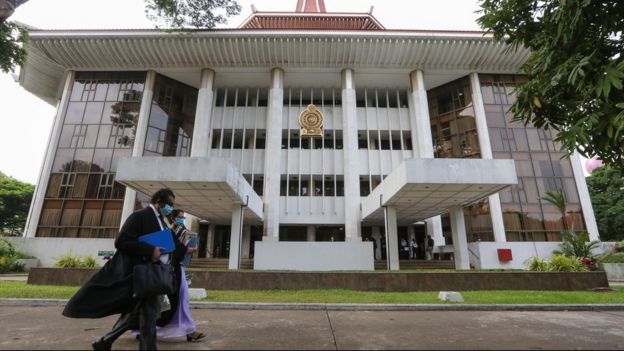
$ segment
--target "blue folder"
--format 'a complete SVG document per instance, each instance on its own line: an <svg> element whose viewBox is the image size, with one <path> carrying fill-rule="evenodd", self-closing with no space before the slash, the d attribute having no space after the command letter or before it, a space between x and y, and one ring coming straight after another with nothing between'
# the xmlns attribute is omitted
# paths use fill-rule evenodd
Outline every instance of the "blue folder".
<svg viewBox="0 0 624 351"><path fill-rule="evenodd" d="M145 242L155 247L159 247L164 249L162 253L169 253L175 251L175 244L174 244L172 231L169 229L165 229L165 230L143 235L138 240L142 242Z"/></svg>

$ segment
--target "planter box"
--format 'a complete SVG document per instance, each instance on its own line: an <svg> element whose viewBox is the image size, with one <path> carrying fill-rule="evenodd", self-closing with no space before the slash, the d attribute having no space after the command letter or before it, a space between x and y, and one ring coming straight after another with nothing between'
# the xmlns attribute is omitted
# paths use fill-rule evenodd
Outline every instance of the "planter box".
<svg viewBox="0 0 624 351"><path fill-rule="evenodd" d="M19 259L15 261L18 262L18 263L24 265L24 267L25 271L29 271L32 269L30 268L35 268L39 266L39 259L35 258L33 259Z"/></svg>
<svg viewBox="0 0 624 351"><path fill-rule="evenodd" d="M603 263L602 265L604 270L606 273L608 279L611 280L619 280L624 281L624 263Z"/></svg>
<svg viewBox="0 0 624 351"><path fill-rule="evenodd" d="M482 290L540 290L563 291L579 291L609 286L605 272L600 271L577 273L537 272L478 272L400 273L391 272L383 273L280 272L256 271L249 272L229 271L193 271L194 276L191 288L203 288L209 290L261 290L338 289L368 291L459 291ZM84 269L34 268L29 273L28 284L81 286L99 269Z"/></svg>

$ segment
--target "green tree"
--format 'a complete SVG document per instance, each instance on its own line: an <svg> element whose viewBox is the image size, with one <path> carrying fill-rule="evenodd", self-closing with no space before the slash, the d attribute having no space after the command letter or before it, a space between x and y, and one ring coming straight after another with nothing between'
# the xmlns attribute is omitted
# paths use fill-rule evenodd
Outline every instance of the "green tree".
<svg viewBox="0 0 624 351"><path fill-rule="evenodd" d="M240 5L234 0L145 0L147 17L159 25L175 29L187 27L202 28L211 28L218 24L226 23L227 17L239 14L241 9ZM22 66L25 62L27 53L24 47L28 40L28 36L26 30L15 22L7 21L17 7L23 4L29 0L0 0L0 70L6 73L14 70L15 66Z"/></svg>
<svg viewBox="0 0 624 351"><path fill-rule="evenodd" d="M528 75L528 81L517 86L517 100L511 108L517 120L532 124L539 128L552 128L557 131L557 139L569 153L575 150L588 157L598 155L605 163L624 168L624 97L623 85L624 73L624 0L563 0L555 1L533 0L480 0L482 16L477 20L485 30L493 33L495 40L509 44L513 50L523 46L531 51L531 58L522 66L521 71Z"/></svg>
<svg viewBox="0 0 624 351"><path fill-rule="evenodd" d="M560 189L555 190L550 190L546 192L546 194L541 198L557 207L562 216L562 222L564 231L568 231L567 213L565 197L564 192Z"/></svg>
<svg viewBox="0 0 624 351"><path fill-rule="evenodd" d="M612 167L607 166L594 171L591 176L587 178L587 183L601 239L604 241L619 241L624 240L624 171Z"/></svg>
<svg viewBox="0 0 624 351"><path fill-rule="evenodd" d="M28 184L6 176L0 172L0 234L14 236L20 234L25 225L34 190L34 185Z"/></svg>

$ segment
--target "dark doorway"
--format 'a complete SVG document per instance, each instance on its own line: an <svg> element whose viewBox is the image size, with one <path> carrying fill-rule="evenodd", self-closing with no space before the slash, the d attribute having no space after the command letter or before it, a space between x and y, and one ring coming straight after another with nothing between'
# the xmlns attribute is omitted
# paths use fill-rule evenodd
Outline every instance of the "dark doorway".
<svg viewBox="0 0 624 351"><path fill-rule="evenodd" d="M215 258L229 258L229 251L231 230L231 226L216 226L215 230L213 252Z"/></svg>
<svg viewBox="0 0 624 351"><path fill-rule="evenodd" d="M198 258L206 258L207 256L208 237L209 225L208 223L204 223L200 222L198 237L199 242L198 243Z"/></svg>
<svg viewBox="0 0 624 351"><path fill-rule="evenodd" d="M280 241L289 242L303 242L307 241L307 226L281 226L279 234Z"/></svg>
<svg viewBox="0 0 624 351"><path fill-rule="evenodd" d="M418 244L417 255L416 259L422 260L426 259L425 247L426 229L426 225L415 225L415 236L417 244Z"/></svg>
<svg viewBox="0 0 624 351"><path fill-rule="evenodd" d="M407 227L397 227L398 242L399 258L401 260L408 260L410 257L410 242Z"/></svg>
<svg viewBox="0 0 624 351"><path fill-rule="evenodd" d="M320 226L316 228L315 241L320 242L328 242L332 241L337 242L345 242L345 236L344 227L338 227Z"/></svg>
<svg viewBox="0 0 624 351"><path fill-rule="evenodd" d="M249 258L252 259L254 258L255 250L255 243L258 241L262 241L263 231L263 227L261 226L251 226L250 236L251 235L250 241L249 254Z"/></svg>

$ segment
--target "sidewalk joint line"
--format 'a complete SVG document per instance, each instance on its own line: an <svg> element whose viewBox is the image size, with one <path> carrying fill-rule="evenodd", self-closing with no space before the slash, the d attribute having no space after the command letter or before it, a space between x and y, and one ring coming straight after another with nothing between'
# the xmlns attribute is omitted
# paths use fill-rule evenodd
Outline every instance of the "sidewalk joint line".
<svg viewBox="0 0 624 351"><path fill-rule="evenodd" d="M329 310L327 309L325 309L326 314L329 324L332 335L333 341L335 348L335 350L339 350L333 326L329 314Z"/></svg>

